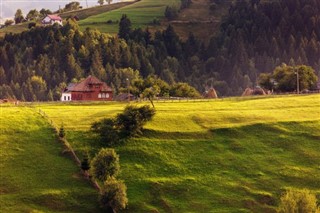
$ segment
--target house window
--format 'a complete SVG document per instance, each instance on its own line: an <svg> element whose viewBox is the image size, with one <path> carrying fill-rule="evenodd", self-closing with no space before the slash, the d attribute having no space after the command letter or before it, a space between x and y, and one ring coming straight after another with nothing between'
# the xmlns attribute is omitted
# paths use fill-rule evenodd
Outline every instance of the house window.
<svg viewBox="0 0 320 213"><path fill-rule="evenodd" d="M64 96L64 101L66 101L66 96Z"/></svg>
<svg viewBox="0 0 320 213"><path fill-rule="evenodd" d="M108 92L107 94L106 92L106 98L109 98L110 97Z"/></svg>
<svg viewBox="0 0 320 213"><path fill-rule="evenodd" d="M104 92L103 94L102 92L102 98L105 98L106 97Z"/></svg>
<svg viewBox="0 0 320 213"><path fill-rule="evenodd" d="M101 93L99 93L98 96L98 98L101 98Z"/></svg>
<svg viewBox="0 0 320 213"><path fill-rule="evenodd" d="M68 96L68 100L70 101L70 96Z"/></svg>

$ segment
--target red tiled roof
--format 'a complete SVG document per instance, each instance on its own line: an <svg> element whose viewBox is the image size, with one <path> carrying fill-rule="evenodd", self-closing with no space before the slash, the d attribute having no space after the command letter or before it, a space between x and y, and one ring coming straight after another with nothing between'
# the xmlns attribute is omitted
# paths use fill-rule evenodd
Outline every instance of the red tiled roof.
<svg viewBox="0 0 320 213"><path fill-rule="evenodd" d="M56 15L47 15L51 20L55 20L62 21L62 18L60 16Z"/></svg>
<svg viewBox="0 0 320 213"><path fill-rule="evenodd" d="M85 92L89 92L93 90L88 86L93 85L102 85L101 89L99 90L102 92L112 92L112 89L105 83L101 81L95 77L90 75L84 80L79 83L78 83L74 85L70 88L67 89L70 91Z"/></svg>

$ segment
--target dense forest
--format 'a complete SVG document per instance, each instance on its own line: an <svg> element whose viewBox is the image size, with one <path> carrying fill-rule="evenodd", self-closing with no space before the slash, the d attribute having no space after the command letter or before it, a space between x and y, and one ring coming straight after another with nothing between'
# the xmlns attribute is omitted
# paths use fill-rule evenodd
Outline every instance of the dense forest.
<svg viewBox="0 0 320 213"><path fill-rule="evenodd" d="M94 75L111 85L117 94L122 88L127 87L127 77L131 82L140 77L145 78L150 75L156 75L171 85L177 82L188 82L200 91L204 91L207 86L214 86L220 95L238 95L247 87L256 85L257 79L260 73L273 71L275 67L283 63L291 65L298 65L305 64L313 67L319 76L320 64L320 2L316 0L278 0L263 2L256 0L239 0L229 8L229 13L221 23L220 31L205 45L191 34L186 41L181 41L170 24L164 31L156 31L153 37L148 29L131 29L130 17L123 16L120 22L119 37L112 37L95 30L87 29L82 33L76 22L71 20L63 27L54 26L50 27L37 27L17 35L7 34L0 42L0 98L15 98L28 101L37 100L59 100L61 90L65 87L68 82L80 80L90 74Z"/></svg>

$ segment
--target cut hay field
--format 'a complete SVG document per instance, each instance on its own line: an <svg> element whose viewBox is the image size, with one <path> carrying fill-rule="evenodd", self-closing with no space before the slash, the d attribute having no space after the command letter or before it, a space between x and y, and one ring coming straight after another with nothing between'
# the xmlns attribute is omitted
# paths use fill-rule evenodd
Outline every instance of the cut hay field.
<svg viewBox="0 0 320 213"><path fill-rule="evenodd" d="M85 19L78 22L82 30L86 29L88 27L95 29L99 29L99 31L111 34L118 34L118 27L119 23L118 22L123 14L127 14L130 19L132 23L132 28L146 28L155 19L162 19L164 16L165 7L168 5L178 5L181 0L164 0L160 1L150 0L142 0L138 2L118 9L88 17ZM108 20L112 20L112 24L107 24Z"/></svg>
<svg viewBox="0 0 320 213"><path fill-rule="evenodd" d="M92 188L88 182L82 179L78 169L73 161L66 156L62 154L63 150L62 145L58 142L53 130L42 117L35 113L31 108L25 107L12 107L0 105L0 212L59 212L99 212L97 198L97 192Z"/></svg>
<svg viewBox="0 0 320 213"><path fill-rule="evenodd" d="M285 96L257 98L235 98L202 102L155 102L157 112L153 121L147 124L144 136L130 141L124 146L116 147L116 151L120 154L120 159L122 171L120 177L127 185L128 189L129 205L126 212L275 212L281 194L287 187L306 188L317 194L320 202L320 95L302 95L300 96ZM104 144L97 141L89 132L91 123L105 117L113 117L127 105L123 103L78 103L56 104L37 104L35 107L44 111L58 126L63 123L66 130L67 138L80 156L87 151L93 156Z"/></svg>

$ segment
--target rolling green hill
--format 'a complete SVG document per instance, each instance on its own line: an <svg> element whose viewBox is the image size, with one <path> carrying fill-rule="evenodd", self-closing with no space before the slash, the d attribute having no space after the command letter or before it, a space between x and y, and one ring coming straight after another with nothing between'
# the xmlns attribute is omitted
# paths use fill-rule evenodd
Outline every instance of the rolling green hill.
<svg viewBox="0 0 320 213"><path fill-rule="evenodd" d="M53 130L40 115L30 108L22 107L12 107L0 105L0 114L0 182L0 212L99 212L97 200L97 193L89 183L83 179L79 169L75 166L74 162L63 153L62 145L58 143Z"/></svg>
<svg viewBox="0 0 320 213"><path fill-rule="evenodd" d="M137 28L139 27L144 28L151 24L154 19L160 19L164 17L165 6L169 5L178 4L181 0L165 0L161 1L147 0L143 0L128 6L108 12L95 15L80 21L79 24L83 30L84 28L90 27L106 33L114 34L118 33L118 27L119 23L118 22L123 14L127 14L130 19L132 23L132 28ZM105 23L109 20L112 20L112 23L109 24Z"/></svg>
<svg viewBox="0 0 320 213"><path fill-rule="evenodd" d="M320 150L319 145L320 133L320 95L307 95L303 96L269 97L265 98L236 98L210 101L206 102L177 102L155 103L157 112L155 119L146 126L146 131L143 137L133 139L127 144L116 149L120 156L122 170L120 178L124 180L128 187L129 206L126 212L274 212L281 194L287 187L302 188L307 188L320 195L320 182L318 178L320 174ZM63 121L67 134L67 138L79 155L88 150L92 157L104 145L88 132L91 123L104 117L111 117L120 112L125 107L126 103L74 103L70 104L41 104L37 106L46 112L49 117L59 126Z"/></svg>

